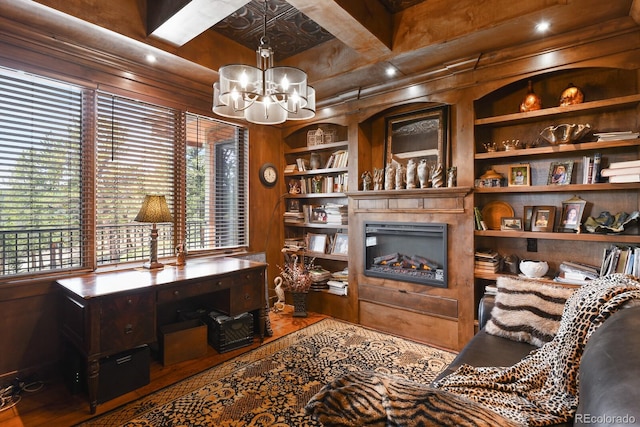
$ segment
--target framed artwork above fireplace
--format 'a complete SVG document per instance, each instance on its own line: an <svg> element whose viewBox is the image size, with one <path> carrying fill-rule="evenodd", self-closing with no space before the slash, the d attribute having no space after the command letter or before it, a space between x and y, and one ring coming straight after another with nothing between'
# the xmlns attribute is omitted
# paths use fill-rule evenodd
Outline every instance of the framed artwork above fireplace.
<svg viewBox="0 0 640 427"><path fill-rule="evenodd" d="M426 109L394 116L386 117L386 124L385 155L384 162L385 166L394 161L405 166L410 159L414 159L417 164L424 159L431 165L441 164L445 169L448 165L447 160L449 125L449 105L443 105L434 108Z"/></svg>

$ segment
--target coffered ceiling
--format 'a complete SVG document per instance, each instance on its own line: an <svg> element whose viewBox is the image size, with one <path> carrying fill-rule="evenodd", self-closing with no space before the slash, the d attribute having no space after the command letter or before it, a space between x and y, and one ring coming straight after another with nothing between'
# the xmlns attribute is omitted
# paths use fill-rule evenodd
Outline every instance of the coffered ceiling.
<svg viewBox="0 0 640 427"><path fill-rule="evenodd" d="M477 67L487 60L495 61L503 51L553 49L579 43L581 39L604 37L609 33L637 27L640 20L640 0L484 0L267 0L267 32L277 63L304 68L315 88L320 106L358 97L381 88L406 84L410 81L432 79ZM264 0L111 0L107 2L90 0L0 0L0 18L23 23L67 42L108 51L114 55L142 62L145 48L159 57L154 67L186 75L198 82L209 85L217 80L217 68L228 63L255 63L255 50L263 33ZM546 34L537 33L533 27L544 19L552 25ZM394 76L387 74L388 70L396 71Z"/></svg>

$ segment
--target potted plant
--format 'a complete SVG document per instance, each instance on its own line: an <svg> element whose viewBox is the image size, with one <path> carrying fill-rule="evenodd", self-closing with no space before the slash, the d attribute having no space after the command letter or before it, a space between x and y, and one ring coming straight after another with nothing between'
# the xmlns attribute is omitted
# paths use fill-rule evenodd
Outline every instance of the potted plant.
<svg viewBox="0 0 640 427"><path fill-rule="evenodd" d="M306 306L306 296L311 286L312 282L309 272L313 265L313 259L307 264L304 263L304 255L301 261L296 254L286 260L284 267L279 266L280 272L280 276L282 280L282 289L292 293L294 305L294 317L307 317Z"/></svg>

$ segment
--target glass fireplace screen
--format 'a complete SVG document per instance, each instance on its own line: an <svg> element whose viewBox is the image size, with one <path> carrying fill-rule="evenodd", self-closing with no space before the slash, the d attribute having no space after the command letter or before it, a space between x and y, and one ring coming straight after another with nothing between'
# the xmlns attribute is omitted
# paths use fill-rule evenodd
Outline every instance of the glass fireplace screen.
<svg viewBox="0 0 640 427"><path fill-rule="evenodd" d="M447 223L379 223L367 222L363 225L365 229L364 256L365 267L364 272L365 276L376 277L416 283L439 287L447 287Z"/></svg>

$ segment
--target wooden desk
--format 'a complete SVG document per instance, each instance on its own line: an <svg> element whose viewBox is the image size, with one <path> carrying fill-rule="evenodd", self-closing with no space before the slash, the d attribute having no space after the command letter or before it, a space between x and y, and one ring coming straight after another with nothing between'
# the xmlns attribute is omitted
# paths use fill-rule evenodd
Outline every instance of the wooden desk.
<svg viewBox="0 0 640 427"><path fill-rule="evenodd" d="M92 273L72 278L57 280L63 292L61 311L63 336L86 357L89 399L91 413L96 413L99 376L99 360L104 357L156 341L159 327L174 320L176 309L195 299L212 303L214 308L232 316L251 311L257 314L259 335L264 338L265 312L265 274L266 264L235 258L223 257L219 258L204 258L188 260L187 264L179 267L167 265L163 270L137 269L104 273Z"/></svg>

